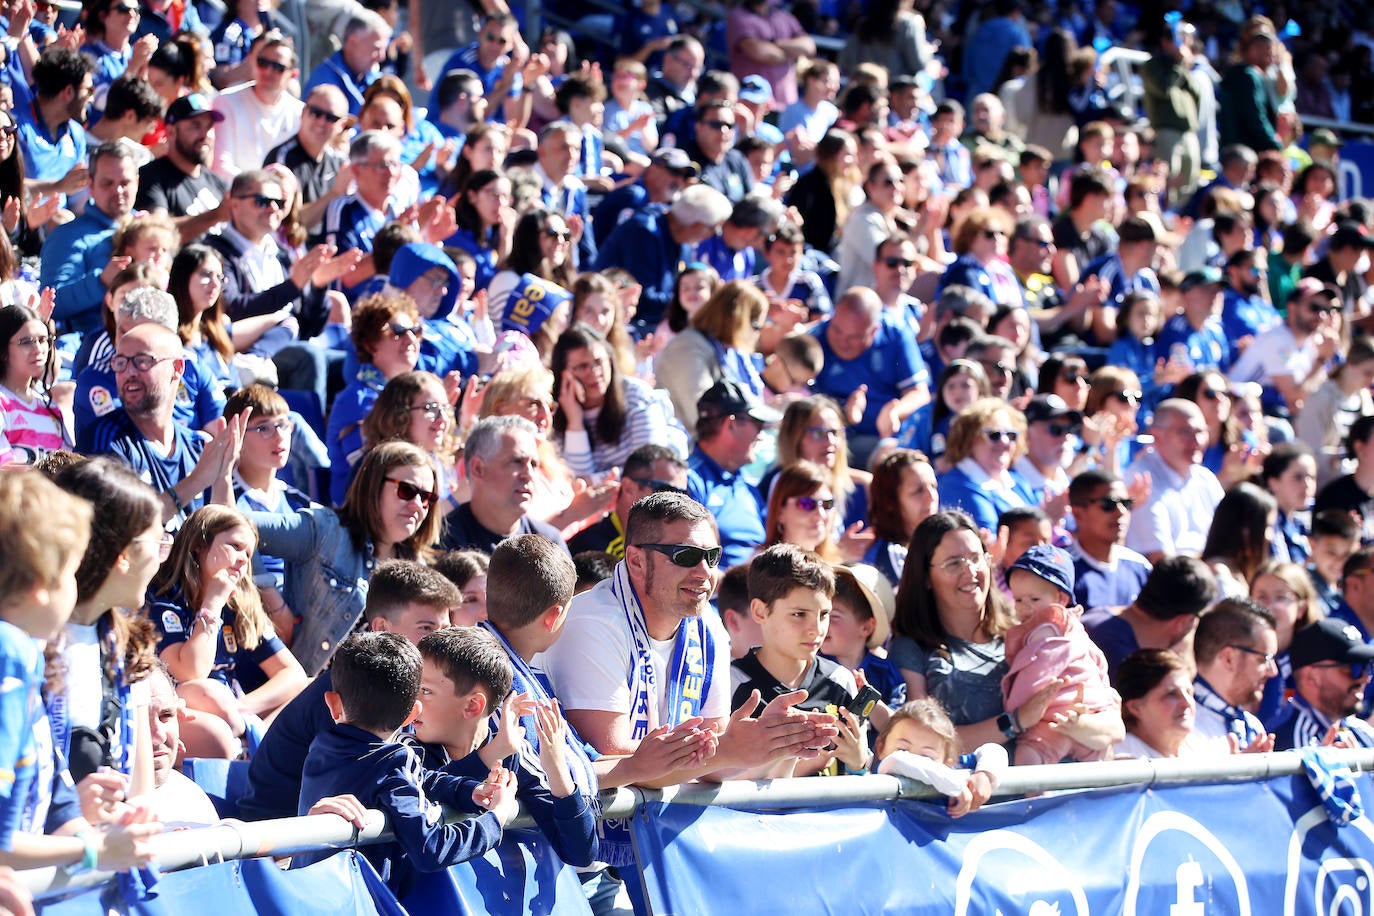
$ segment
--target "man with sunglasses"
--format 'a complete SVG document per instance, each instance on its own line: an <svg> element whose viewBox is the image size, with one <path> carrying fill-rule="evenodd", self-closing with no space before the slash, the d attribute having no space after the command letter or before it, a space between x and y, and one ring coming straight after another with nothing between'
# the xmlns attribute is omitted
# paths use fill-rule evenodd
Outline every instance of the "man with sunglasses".
<svg viewBox="0 0 1374 916"><path fill-rule="evenodd" d="M754 186L753 174L746 157L734 148L739 133L734 100L724 97L696 107L694 120L695 134L691 139L679 142L691 160L701 167L700 181L725 195L732 205L739 203Z"/></svg>
<svg viewBox="0 0 1374 916"><path fill-rule="evenodd" d="M779 412L762 404L743 387L731 380L721 380L701 395L697 402L696 445L688 459L688 493L709 509L716 520L727 566L745 562L765 539L763 520L766 504L758 489L739 472L754 460L754 450L766 427L782 419Z"/></svg>
<svg viewBox="0 0 1374 916"><path fill-rule="evenodd" d="M663 492L687 492L688 468L686 462L672 449L662 445L651 444L642 446L630 454L623 465L616 500L611 511L598 522L589 526L571 538L569 548L574 555L586 551L607 552L621 560L625 554L625 527L631 507L640 499L652 493Z"/></svg>
<svg viewBox="0 0 1374 916"><path fill-rule="evenodd" d="M476 42L453 53L439 70L440 78L452 71L463 69L471 71L480 79L485 93L487 119L499 123L507 123L517 129L523 127L529 118L532 97L525 92L522 71L530 56L530 49L520 34L517 20L508 12L494 10L484 15ZM428 105L430 112L442 110L436 84Z"/></svg>
<svg viewBox="0 0 1374 916"><path fill-rule="evenodd" d="M228 218L227 195L230 182L209 170L215 139L215 125L224 122L224 115L211 107L211 102L198 92L176 99L168 108L164 118L168 131L168 152L140 169L138 196L135 202L136 209L165 212L174 219L184 244L195 241Z"/></svg>
<svg viewBox="0 0 1374 916"><path fill-rule="evenodd" d="M1312 277L1305 277L1298 282L1288 297L1286 321L1256 336L1230 370L1229 377L1234 383L1259 382L1264 388L1263 401L1267 407L1282 405L1296 415L1305 400L1327 380L1326 366L1340 349L1340 335L1337 318L1341 307L1339 290Z"/></svg>
<svg viewBox="0 0 1374 916"><path fill-rule="evenodd" d="M1107 470L1095 468L1083 472L1074 477L1067 491L1068 503L1075 523L1072 541L1068 549L1074 560L1075 576L1074 598L1084 608L1128 606L1136 600L1151 571L1151 564L1141 555L1124 546L1134 502L1124 482Z"/></svg>
<svg viewBox="0 0 1374 916"><path fill-rule="evenodd" d="M1067 494L1070 484L1068 469L1075 457L1075 448L1081 434L1083 417L1081 412L1070 409L1064 400L1055 394L1036 394L1023 410L1027 424L1027 450L1012 466L1011 473L1022 481L1035 498L1035 504L1044 507L1055 526L1061 526L1067 507Z"/></svg>
<svg viewBox="0 0 1374 916"><path fill-rule="evenodd" d="M262 164L267 152L297 133L301 125L304 103L289 92L288 87L299 73L293 44L279 32L265 32L254 41L250 57L253 69L251 81L224 90L215 98L213 109L224 116L223 126L216 130L212 171L229 181L241 171L256 168Z"/></svg>
<svg viewBox="0 0 1374 916"><path fill-rule="evenodd" d="M1374 728L1358 716L1374 660L1374 646L1367 645L1354 627L1338 619L1325 618L1300 630L1294 635L1289 650L1295 693L1286 702L1274 727L1276 751L1340 742L1347 747L1374 748Z"/></svg>
<svg viewBox="0 0 1374 916"><path fill-rule="evenodd" d="M336 139L345 129L348 112L346 99L337 87L325 84L315 87L306 96L297 133L269 151L264 158L264 165L282 164L295 175L300 185L303 204L299 220L312 235L317 232L325 211L330 202L347 194L352 181L347 155L337 147Z"/></svg>
<svg viewBox="0 0 1374 916"><path fill-rule="evenodd" d="M1018 221L1008 242L1008 262L1020 284L1024 304L1031 314L1045 349L1072 348L1081 344L1080 334L1086 334L1085 318L1094 306L1101 306L1105 293L1101 281L1091 277L1067 295L1057 287L1053 275L1053 262L1056 250L1052 229L1048 221L1040 216L1031 216Z"/></svg>

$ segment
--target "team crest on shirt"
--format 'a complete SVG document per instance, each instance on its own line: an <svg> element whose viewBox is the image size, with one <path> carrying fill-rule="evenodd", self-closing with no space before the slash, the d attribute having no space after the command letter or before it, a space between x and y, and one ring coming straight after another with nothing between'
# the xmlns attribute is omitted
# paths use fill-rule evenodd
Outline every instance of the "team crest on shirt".
<svg viewBox="0 0 1374 916"><path fill-rule="evenodd" d="M168 634L184 632L184 626L179 616L175 610L167 609L162 612L162 627Z"/></svg>
<svg viewBox="0 0 1374 916"><path fill-rule="evenodd" d="M231 655L237 653L238 649L236 638L232 626L226 624L222 626L221 635L227 652Z"/></svg>
<svg viewBox="0 0 1374 916"><path fill-rule="evenodd" d="M90 391L89 396L90 404L96 417L105 416L115 409L115 402L110 392L102 386L95 386Z"/></svg>

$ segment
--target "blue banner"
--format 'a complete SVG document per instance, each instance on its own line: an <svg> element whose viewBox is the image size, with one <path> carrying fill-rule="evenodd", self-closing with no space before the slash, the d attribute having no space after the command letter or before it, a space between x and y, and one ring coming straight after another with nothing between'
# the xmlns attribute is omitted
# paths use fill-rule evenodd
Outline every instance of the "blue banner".
<svg viewBox="0 0 1374 916"><path fill-rule="evenodd" d="M788 812L753 812L660 803L647 805L633 820L633 834L654 914L721 914L771 916L796 913L1086 916L1090 913L1130 916L1301 916L1374 913L1374 825L1364 816L1345 828L1332 827L1314 790L1303 776L1224 785L1093 790L997 804L955 821L933 803L902 801ZM1365 775L1358 780L1363 799L1374 803L1374 783Z"/></svg>

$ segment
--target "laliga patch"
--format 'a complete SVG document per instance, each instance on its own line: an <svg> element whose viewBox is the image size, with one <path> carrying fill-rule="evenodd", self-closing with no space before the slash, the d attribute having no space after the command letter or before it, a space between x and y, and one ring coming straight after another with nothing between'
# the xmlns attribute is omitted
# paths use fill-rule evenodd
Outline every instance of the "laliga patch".
<svg viewBox="0 0 1374 916"><path fill-rule="evenodd" d="M105 387L95 386L90 390L89 399L94 414L98 417L104 416L115 409L116 403L110 392Z"/></svg>
<svg viewBox="0 0 1374 916"><path fill-rule="evenodd" d="M175 610L169 609L163 611L161 620L164 631L170 634L184 632L184 626L179 616Z"/></svg>

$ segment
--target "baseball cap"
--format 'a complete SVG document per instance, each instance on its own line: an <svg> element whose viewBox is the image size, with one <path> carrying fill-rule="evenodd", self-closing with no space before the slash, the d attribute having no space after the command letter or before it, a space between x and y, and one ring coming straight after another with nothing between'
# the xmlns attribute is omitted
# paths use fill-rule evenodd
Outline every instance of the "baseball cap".
<svg viewBox="0 0 1374 916"><path fill-rule="evenodd" d="M1293 637L1289 650L1290 659L1294 669L1325 661L1356 664L1374 661L1374 646L1366 644L1355 627L1338 619L1327 617L1298 631Z"/></svg>
<svg viewBox="0 0 1374 916"><path fill-rule="evenodd" d="M651 163L659 165L683 176L694 178L698 177L700 170L684 150L673 147L659 149L651 158Z"/></svg>
<svg viewBox="0 0 1374 916"><path fill-rule="evenodd" d="M740 385L727 379L721 379L699 397L697 404L698 412L701 416L723 417L743 414L761 423L768 424L780 421L782 414L776 410L765 405Z"/></svg>
<svg viewBox="0 0 1374 916"><path fill-rule="evenodd" d="M1039 577L1055 587L1068 596L1067 600L1072 602L1075 577L1073 563L1067 552L1052 545L1036 545L1027 549L1008 570L1008 579L1013 570L1023 570Z"/></svg>
<svg viewBox="0 0 1374 916"><path fill-rule="evenodd" d="M1318 128L1310 134L1308 147L1320 145L1340 149L1346 144L1331 130L1327 128Z"/></svg>
<svg viewBox="0 0 1374 916"><path fill-rule="evenodd" d="M1355 247L1374 249L1374 239L1365 234L1362 227L1358 223L1348 222L1341 222L1329 238L1328 249L1341 249Z"/></svg>
<svg viewBox="0 0 1374 916"><path fill-rule="evenodd" d="M773 95L772 87L766 79L756 73L743 78L740 83L739 100L754 104L760 104L770 101Z"/></svg>
<svg viewBox="0 0 1374 916"><path fill-rule="evenodd" d="M1207 266L1191 271L1185 275L1180 283L1180 290L1184 292L1205 285L1214 285L1219 286L1223 284L1223 279L1220 270L1212 266Z"/></svg>
<svg viewBox="0 0 1374 916"><path fill-rule="evenodd" d="M225 115L218 111L213 110L208 99L200 93L193 93L176 99L168 108L164 118L166 125L171 125L192 117L204 114L210 116L216 124L225 121Z"/></svg>
<svg viewBox="0 0 1374 916"><path fill-rule="evenodd" d="M1029 423L1067 418L1075 425L1081 424L1083 417L1080 411L1071 409L1060 396L1053 394L1039 394L1034 396L1024 410L1025 419Z"/></svg>
<svg viewBox="0 0 1374 916"><path fill-rule="evenodd" d="M1289 303L1301 302L1318 295L1326 296L1333 301L1339 300L1341 296L1339 289L1332 284L1325 283L1314 277L1304 277L1299 280L1289 295L1287 301Z"/></svg>

